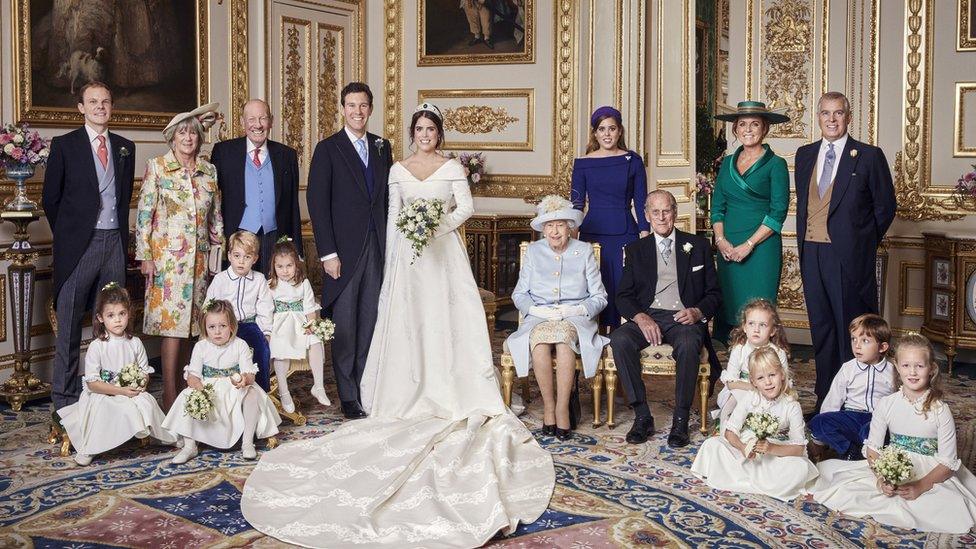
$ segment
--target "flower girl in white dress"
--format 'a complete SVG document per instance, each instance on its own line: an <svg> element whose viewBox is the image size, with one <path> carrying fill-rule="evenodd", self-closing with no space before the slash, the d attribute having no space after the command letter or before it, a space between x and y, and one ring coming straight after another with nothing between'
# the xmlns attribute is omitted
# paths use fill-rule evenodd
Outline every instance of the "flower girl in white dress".
<svg viewBox="0 0 976 549"><path fill-rule="evenodd" d="M817 469L806 456L805 426L800 405L791 390L787 390L788 380L779 356L772 347L762 347L753 352L749 359L750 382L756 390L738 402L723 433L705 440L692 466L692 472L715 489L747 493L759 493L787 501L799 496L807 483L817 477ZM746 425L749 414L768 414L778 419L778 426L768 439L760 440Z"/></svg>
<svg viewBox="0 0 976 549"><path fill-rule="evenodd" d="M76 450L75 461L83 467L91 463L93 455L105 452L119 446L134 437L141 438L151 436L165 443L175 443L175 437L161 426L165 416L154 398L145 389L145 385L138 387L116 385L119 373L126 365L133 364L146 376L154 371L148 365L147 354L141 341L132 335L129 327L130 313L130 299L125 289L113 282L105 286L97 295L93 328L93 339L85 356L85 370L83 380L83 390L78 402L58 410L62 424Z"/></svg>
<svg viewBox="0 0 976 549"><path fill-rule="evenodd" d="M280 401L284 410L289 413L295 412L295 407L288 388L287 375L291 360L302 360L307 356L313 379L313 386L310 392L320 404L327 406L331 404L323 386L324 344L318 337L309 334L304 326L309 321L317 319L320 307L316 301L312 287L306 276L306 269L291 238L284 236L275 244L271 260L272 267L268 282L274 302L273 324L270 342L270 352L277 380Z"/></svg>
<svg viewBox="0 0 976 549"><path fill-rule="evenodd" d="M961 462L957 454L955 424L951 411L941 399L938 365L934 362L934 352L928 338L911 332L896 343L895 360L897 371L896 392L881 399L874 411L864 451L867 461L826 460L817 465L822 475L812 490L814 499L829 508L854 517L870 517L886 525L929 532L964 534L976 526L976 478ZM884 446L886 434L890 436L890 444L906 452L912 463L912 480L897 486L888 485L875 475L871 467Z"/></svg>
<svg viewBox="0 0 976 549"><path fill-rule="evenodd" d="M785 331L774 305L766 299L756 299L747 303L742 309L740 325L732 331L729 342L730 348L728 364L721 374L720 380L724 385L717 398L719 409L713 413L713 417L719 417L720 421L719 425L724 428L737 403L755 391L749 380L748 359L755 349L769 345L773 347L783 364L786 379L789 380L788 358L789 346Z"/></svg>
<svg viewBox="0 0 976 549"><path fill-rule="evenodd" d="M213 300L205 303L200 317L202 337L193 348L191 359L184 372L188 387L181 392L166 416L163 426L183 438L184 446L171 461L175 464L185 463L197 455L197 441L226 450L241 440L242 454L245 459L255 459L257 455L254 444L254 437L266 438L277 434L281 419L268 395L254 382L258 367L254 362L251 350L245 342L236 336L237 322L232 305L224 300ZM185 411L187 399L194 390L203 390L206 383L213 386L213 408L208 419L199 420L189 416Z"/></svg>

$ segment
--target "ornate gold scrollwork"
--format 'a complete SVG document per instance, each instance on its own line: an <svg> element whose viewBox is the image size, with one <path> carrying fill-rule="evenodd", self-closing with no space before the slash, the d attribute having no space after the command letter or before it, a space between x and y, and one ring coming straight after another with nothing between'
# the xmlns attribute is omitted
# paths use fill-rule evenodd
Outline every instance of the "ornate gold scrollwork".
<svg viewBox="0 0 976 549"><path fill-rule="evenodd" d="M783 259L780 284L778 289L777 300L778 306L782 308L797 310L804 310L804 298L798 253L790 247L783 250Z"/></svg>
<svg viewBox="0 0 976 549"><path fill-rule="evenodd" d="M282 72L286 75L282 97L282 117L284 121L284 141L295 149L299 159L304 157L305 141L303 137L305 128L305 80L303 76L303 62L309 62L303 59L301 51L300 29L295 26L289 26L286 30L286 41L285 64Z"/></svg>
<svg viewBox="0 0 976 549"><path fill-rule="evenodd" d="M340 129L338 106L339 102L339 86L337 77L342 71L337 69L336 59L341 59L341 53L337 56L337 49L339 45L335 31L331 29L325 29L320 26L321 34L321 52L322 66L318 78L318 110L319 140L327 137Z"/></svg>
<svg viewBox="0 0 976 549"><path fill-rule="evenodd" d="M504 107L495 108L484 105L473 105L444 109L444 129L464 134L485 134L503 131L509 124L518 122L518 118L510 115Z"/></svg>
<svg viewBox="0 0 976 549"><path fill-rule="evenodd" d="M810 68L812 64L812 11L807 3L796 0L782 0L764 11L765 24L763 67L767 74L764 84L763 94L771 107L785 107L790 121L772 126L770 133L772 137L793 138L805 138L810 128L806 121Z"/></svg>

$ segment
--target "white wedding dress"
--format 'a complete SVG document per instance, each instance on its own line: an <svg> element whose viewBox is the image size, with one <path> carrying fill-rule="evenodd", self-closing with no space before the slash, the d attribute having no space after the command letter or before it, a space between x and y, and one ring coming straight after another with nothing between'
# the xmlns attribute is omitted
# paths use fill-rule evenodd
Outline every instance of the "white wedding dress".
<svg viewBox="0 0 976 549"><path fill-rule="evenodd" d="M361 387L364 408L370 409L370 418L348 422L322 438L289 443L265 454L245 484L242 502L244 517L258 530L287 542L314 547L478 547L499 531L512 532L519 522L532 523L546 510L556 478L550 454L538 445L528 430L502 402L492 358L483 309L465 249L457 230L473 212L472 198L461 164L451 159L421 182L398 162L391 169L386 264L376 326ZM414 263L410 245L393 227L401 206L420 198L443 200L449 206L434 239Z"/></svg>

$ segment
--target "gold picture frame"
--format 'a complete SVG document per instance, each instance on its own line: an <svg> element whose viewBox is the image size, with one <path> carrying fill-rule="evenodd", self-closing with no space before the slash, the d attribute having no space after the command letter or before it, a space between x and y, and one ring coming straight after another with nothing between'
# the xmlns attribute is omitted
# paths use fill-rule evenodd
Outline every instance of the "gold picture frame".
<svg viewBox="0 0 976 549"><path fill-rule="evenodd" d="M957 21L958 32L957 51L976 51L976 0L958 0Z"/></svg>
<svg viewBox="0 0 976 549"><path fill-rule="evenodd" d="M68 126L83 123L72 92L89 80L104 81L114 92L113 126L150 129L163 128L175 113L187 111L209 101L208 0L177 0L147 5L142 18L134 17L132 21L147 20L153 24L151 31L167 37L154 56L140 53L141 63L132 64L125 51L113 51L117 43L125 43L126 37L144 31L135 24L112 26L114 35L106 36L104 27L86 23L112 14L94 13L90 18L78 15L84 9L97 10L97 5L83 4L59 13L53 0L12 0L13 29L12 42L14 73L14 115L16 120L43 126ZM73 36L69 40L67 32L69 25ZM188 65L193 65L193 71L186 70ZM138 64L140 71L131 70Z"/></svg>
<svg viewBox="0 0 976 549"><path fill-rule="evenodd" d="M953 157L976 157L976 136L967 136L965 131L966 119L967 114L970 116L976 116L976 109L967 112L966 106L967 100L972 101L974 96L976 96L976 82L957 82L955 86L954 111L954 118L955 122L954 127L953 143L954 143Z"/></svg>
<svg viewBox="0 0 976 549"><path fill-rule="evenodd" d="M532 151L534 147L535 91L531 88L513 88L511 89L436 89L418 90L418 103L429 101L434 103L442 110L445 137L441 148L448 150L467 150ZM491 136L507 129L511 125L524 127L524 139L514 140L492 140ZM512 99L524 101L525 111L509 112L504 102ZM458 139L457 135L469 135L477 137L471 140ZM461 105L460 100L466 100Z"/></svg>
<svg viewBox="0 0 976 549"><path fill-rule="evenodd" d="M525 0L521 3L498 2L493 0L417 0L417 41L418 66L505 64L535 63L535 0ZM492 45L488 44L483 35L479 41L473 32L475 28L484 25L485 21L496 35L492 37Z"/></svg>

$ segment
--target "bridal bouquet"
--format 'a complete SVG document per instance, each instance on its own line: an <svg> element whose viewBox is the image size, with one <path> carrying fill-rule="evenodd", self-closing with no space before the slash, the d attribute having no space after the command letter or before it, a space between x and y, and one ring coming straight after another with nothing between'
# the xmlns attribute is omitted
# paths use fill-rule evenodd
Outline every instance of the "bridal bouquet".
<svg viewBox="0 0 976 549"><path fill-rule="evenodd" d="M912 462L906 451L892 445L883 448L871 466L876 475L886 483L895 486L905 483L912 479L914 474Z"/></svg>
<svg viewBox="0 0 976 549"><path fill-rule="evenodd" d="M145 389L148 383L148 377L136 363L128 363L119 372L116 379L117 385L121 387L130 387L138 389Z"/></svg>
<svg viewBox="0 0 976 549"><path fill-rule="evenodd" d="M214 406L214 389L212 384L205 384L202 390L198 389L193 389L186 399L184 409L184 413L194 419L204 421L209 419Z"/></svg>
<svg viewBox="0 0 976 549"><path fill-rule="evenodd" d="M312 321L308 321L304 326L306 334L318 337L323 343L334 338L335 325L333 321L329 319L319 319Z"/></svg>
<svg viewBox="0 0 976 549"><path fill-rule="evenodd" d="M413 254L412 265L431 241L445 211L444 201L437 199L417 199L402 208L396 219L396 229L404 235L411 243Z"/></svg>
<svg viewBox="0 0 976 549"><path fill-rule="evenodd" d="M775 416L766 412L752 412L747 415L742 428L750 430L755 435L758 440L765 440L774 434L778 432L779 426L779 419Z"/></svg>

